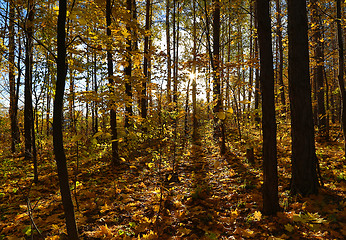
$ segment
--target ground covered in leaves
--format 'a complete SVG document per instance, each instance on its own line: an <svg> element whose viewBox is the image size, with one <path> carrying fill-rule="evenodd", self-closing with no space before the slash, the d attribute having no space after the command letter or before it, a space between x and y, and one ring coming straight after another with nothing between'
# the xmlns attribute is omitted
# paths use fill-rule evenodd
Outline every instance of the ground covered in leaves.
<svg viewBox="0 0 346 240"><path fill-rule="evenodd" d="M289 193L290 165L289 135L282 134L278 139L279 183L280 205L283 210L273 217L266 217L261 214L262 199L261 194L262 177L261 166L260 133L254 128L240 141L229 140L227 154L221 157L210 138L204 137L198 145L188 145L180 150L180 154L166 154L173 151L171 147L164 147L151 140L151 145L143 146L139 153L123 159L123 165L115 169L110 168L108 154L99 154L100 149L90 150L90 146L82 143L82 139L77 139L66 145L68 155L72 196L74 201L77 223L81 239L346 239L346 167L341 144L338 139L317 144L317 154L320 160L321 172L324 183L319 195L303 198L298 196L292 197ZM21 155L11 155L6 147L7 142L2 142L0 174L0 239L64 239L66 231L57 178L51 144L48 140L39 150L39 183L32 183L32 164L26 162ZM246 158L246 148L254 147L255 163L251 165Z"/></svg>

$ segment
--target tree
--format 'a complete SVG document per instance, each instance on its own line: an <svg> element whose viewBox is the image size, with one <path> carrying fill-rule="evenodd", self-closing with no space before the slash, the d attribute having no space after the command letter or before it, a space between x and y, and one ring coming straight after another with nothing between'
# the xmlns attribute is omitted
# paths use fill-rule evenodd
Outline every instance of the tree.
<svg viewBox="0 0 346 240"><path fill-rule="evenodd" d="M32 54L33 44L33 27L34 13L34 9L33 0L28 0L27 12L28 16L27 17L25 29L26 39L25 52L26 50L25 61L25 88L24 93L25 97L24 104L24 125L25 147L25 156L26 160L32 160L32 137L33 133L32 131L33 117L32 94L32 62L33 58Z"/></svg>
<svg viewBox="0 0 346 240"><path fill-rule="evenodd" d="M281 102L283 109L282 107L283 112L286 112L286 103L285 92L285 88L283 80L283 72L284 56L283 52L282 35L282 24L281 7L280 0L276 0L277 18L277 31L278 53L278 73L277 71L280 89L279 93Z"/></svg>
<svg viewBox="0 0 346 240"><path fill-rule="evenodd" d="M327 119L325 105L324 97L325 93L324 88L324 56L322 42L323 42L320 23L320 19L317 0L311 1L312 7L312 29L313 33L314 59L315 65L314 63L313 69L314 83L316 87L317 105L317 123L319 130L320 136L327 139L328 137Z"/></svg>
<svg viewBox="0 0 346 240"><path fill-rule="evenodd" d="M170 0L166 0L166 35L167 53L167 98L170 103L171 101L171 59L170 42L170 24L169 18L170 14Z"/></svg>
<svg viewBox="0 0 346 240"><path fill-rule="evenodd" d="M19 96L16 94L15 77L15 31L14 27L15 13L14 9L15 10L13 1L9 1L9 22L8 26L9 34L9 70L10 97L10 107L11 129L11 150L13 154L16 150L16 144L18 144L20 140L17 115L16 98Z"/></svg>
<svg viewBox="0 0 346 240"><path fill-rule="evenodd" d="M117 126L117 123L115 105L113 100L110 101L110 102L111 111L110 109L110 120L112 136L112 166L116 166L120 164L120 160L118 152ZM108 78L109 78L110 92L111 95L114 95L114 90L113 69L113 59L111 45L112 44L108 43L107 56ZM107 0L106 3L106 16L107 32L107 36L110 38L111 36L111 29L110 27L112 22L111 19L111 13L112 9L111 4L111 0ZM110 41L112 39L107 39Z"/></svg>
<svg viewBox="0 0 346 240"><path fill-rule="evenodd" d="M336 0L337 6L336 5L337 15L337 29L338 51L338 81L340 90L341 102L341 123L343 131L344 137L344 149L345 159L346 157L346 109L345 111L346 105L346 91L344 81L344 59L343 36L341 22L341 15L342 17L341 10L341 0Z"/></svg>
<svg viewBox="0 0 346 240"><path fill-rule="evenodd" d="M269 215L275 214L279 210L278 191L277 159L276 134L276 129L274 85L274 78L273 61L271 31L271 23L269 11L269 0L257 0L258 28L258 36L260 59L260 77L262 101L262 116L263 139L263 210L264 214Z"/></svg>
<svg viewBox="0 0 346 240"><path fill-rule="evenodd" d="M197 88L196 77L197 79L196 70L196 66L197 58L196 60L197 54L197 46L196 19L196 0L193 0L193 50L193 58L192 75L193 79L192 80L192 95L193 111L192 115L193 127L192 139L194 143L196 143L198 139L197 130L198 126L197 115L197 101L196 97L197 93Z"/></svg>
<svg viewBox="0 0 346 240"><path fill-rule="evenodd" d="M151 0L146 0L146 12L145 25L145 29L144 50L144 59L143 68L144 78L142 82L141 103L141 114L142 118L146 118L147 116L147 107L148 103L146 94L147 87L147 83L149 80L149 75L150 71L149 67L150 63L150 48L149 44L150 30L150 22L151 16L150 12L151 8Z"/></svg>
<svg viewBox="0 0 346 240"><path fill-rule="evenodd" d="M63 108L63 101L66 77L67 70L65 37L66 35L65 28L67 7L66 0L59 0L59 11L57 29L57 45L58 49L57 64L57 74L56 91L54 100L53 121L53 141L54 153L56 161L61 195L65 214L65 218L68 236L68 239L73 240L78 239L78 235L74 212L74 208L71 196L67 166L66 161L66 157L63 144L62 122Z"/></svg>
<svg viewBox="0 0 346 240"><path fill-rule="evenodd" d="M129 34L128 39L127 37L126 44L126 54L125 58L126 60L126 64L124 68L125 78L125 91L126 95L125 104L125 129L128 129L130 126L130 118L132 115L132 86L131 82L132 70L132 59L131 55L132 47L132 39L131 34ZM132 19L132 15L134 7L133 4L133 0L127 0L126 2L127 10L129 13L130 19ZM126 30L127 28L128 33L132 32L130 23L129 21L126 25Z"/></svg>
<svg viewBox="0 0 346 240"><path fill-rule="evenodd" d="M319 186L316 168L317 166L317 159L315 151L314 132L311 95L311 90L309 70L308 32L307 14L305 1L297 0L288 0L288 38L289 42L288 57L289 64L288 68L289 94L291 113L292 156L292 165L291 192L294 194L299 194L303 195L316 194Z"/></svg>
<svg viewBox="0 0 346 240"><path fill-rule="evenodd" d="M24 118L25 152L25 160L33 160L34 170L34 182L38 182L37 158L36 154L34 121L32 99L32 83L33 75L32 77L33 67L33 37L34 15L35 7L32 0L29 0L28 3L27 10L28 14L26 22L25 30L26 36L26 42L25 49L26 47L25 66L25 88L24 93L25 97L24 106Z"/></svg>

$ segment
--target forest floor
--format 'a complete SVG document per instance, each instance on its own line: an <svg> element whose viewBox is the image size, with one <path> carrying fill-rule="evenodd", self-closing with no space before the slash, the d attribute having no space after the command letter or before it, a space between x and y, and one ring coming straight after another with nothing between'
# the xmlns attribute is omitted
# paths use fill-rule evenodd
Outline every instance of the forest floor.
<svg viewBox="0 0 346 240"><path fill-rule="evenodd" d="M143 147L140 154L124 160L122 166L115 169L110 168L108 157L90 153L86 147L80 145L77 152L76 143L72 143L67 146L72 196L74 201L77 224L81 239L346 239L346 169L341 143L337 141L321 142L317 144L317 154L319 158L324 185L319 194L306 198L289 195L290 163L290 153L289 132L281 131L278 144L279 195L281 210L276 216L268 217L261 214L262 199L261 192L262 179L261 162L261 147L260 134L254 129L245 136L246 141L229 141L227 154L221 157L210 139L204 138L199 145L189 146L178 156L161 152L173 149L147 148ZM32 180L33 167L20 156L10 155L7 141L0 145L0 239L64 239L66 231L54 160L50 141L40 146L39 153L39 182L35 185ZM245 153L250 141L255 153L255 163L251 164L247 161ZM172 172L172 164L174 157L176 162L176 174ZM32 221L36 224L37 230L31 226Z"/></svg>

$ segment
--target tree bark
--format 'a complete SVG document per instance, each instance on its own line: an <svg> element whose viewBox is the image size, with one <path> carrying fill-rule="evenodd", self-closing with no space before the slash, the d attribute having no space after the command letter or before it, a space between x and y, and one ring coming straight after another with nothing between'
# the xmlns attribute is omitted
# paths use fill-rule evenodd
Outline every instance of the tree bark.
<svg viewBox="0 0 346 240"><path fill-rule="evenodd" d="M170 40L170 22L169 18L170 14L170 0L166 0L166 35L167 53L167 98L169 103L170 103L172 99L171 96L171 59Z"/></svg>
<svg viewBox="0 0 346 240"><path fill-rule="evenodd" d="M144 61L143 66L144 78L142 83L141 100L141 117L146 119L147 115L147 107L148 103L147 96L147 82L149 82L149 74L150 68L149 70L150 54L149 42L150 32L150 18L151 18L150 14L151 4L151 0L146 0L146 17L145 22L146 20L145 26L145 30L146 30L145 34L144 45Z"/></svg>
<svg viewBox="0 0 346 240"><path fill-rule="evenodd" d="M278 61L278 73L277 71L278 77L278 82L280 87L279 89L279 93L282 106L282 112L285 113L286 111L286 107L285 90L285 86L283 80L283 62L284 64L283 53L282 34L282 29L281 31L282 26L281 17L281 9L280 0L276 0L277 16L277 30L278 52L279 56Z"/></svg>
<svg viewBox="0 0 346 240"><path fill-rule="evenodd" d="M196 0L193 0L193 58L192 75L193 79L192 80L192 97L193 111L192 116L193 126L193 130L192 137L193 143L196 143L198 139L197 135L198 133L198 129L197 131L198 126L197 117L197 87L196 80L197 76L196 71L197 49L196 20Z"/></svg>
<svg viewBox="0 0 346 240"><path fill-rule="evenodd" d="M274 79L273 61L271 31L271 21L269 11L270 9L268 0L257 0L258 26L258 36L260 55L260 78L262 98L262 115L263 143L263 213L267 215L273 215L279 210L278 189L277 160L276 122L275 113Z"/></svg>
<svg viewBox="0 0 346 240"><path fill-rule="evenodd" d="M15 71L15 31L14 27L15 13L14 5L13 1L9 1L9 23L8 27L9 33L9 40L8 44L9 50L9 73L10 95L10 107L9 111L11 122L11 152L14 153L16 152L16 146L19 142L20 140L17 115L17 108L15 103L16 101L16 94Z"/></svg>
<svg viewBox="0 0 346 240"><path fill-rule="evenodd" d="M112 22L111 18L112 8L111 4L111 0L107 0L106 3L106 13L107 35L109 39L108 38L107 60L108 76L110 88L110 95L113 96L114 94L114 85L113 74L114 76L113 67L113 58L112 53L111 36L112 36L110 27ZM120 158L118 152L117 126L116 111L114 100L110 100L110 121L112 138L112 165L117 167L120 163Z"/></svg>
<svg viewBox="0 0 346 240"><path fill-rule="evenodd" d="M255 100L255 121L258 125L260 122L259 112L260 98L260 88L259 71L259 67L257 63L256 63L255 72L255 92L254 96ZM256 62L259 60L258 45L258 38L255 38L254 45L254 57ZM257 8L254 9L255 19L255 28L258 28L258 21L257 12Z"/></svg>
<svg viewBox="0 0 346 240"><path fill-rule="evenodd" d="M132 86L131 82L132 70L132 59L131 55L132 47L132 41L131 37L131 33L126 41L126 55L125 57L126 61L126 65L124 69L125 75L125 92L126 96L125 103L125 127L126 131L129 129L130 125L130 118L132 115ZM129 19L132 19L133 8L132 4L134 0L127 0L127 9L132 17ZM130 23L126 23L127 32L132 33Z"/></svg>
<svg viewBox="0 0 346 240"><path fill-rule="evenodd" d="M317 193L319 186L316 168L318 163L315 151L314 130L311 95L311 89L309 71L308 31L308 24L306 6L306 2L299 0L288 0L288 38L289 42L288 57L289 65L288 69L289 89L289 95L291 111L292 157L292 167L291 190L292 194L300 194L304 196Z"/></svg>
<svg viewBox="0 0 346 240"><path fill-rule="evenodd" d="M32 94L32 60L33 38L32 40L33 32L34 8L33 1L29 0L27 9L28 15L26 23L26 44L25 49L26 47L25 66L25 73L24 106L24 125L25 147L25 160L32 160L32 137L33 133L32 131L33 117Z"/></svg>
<svg viewBox="0 0 346 240"><path fill-rule="evenodd" d="M319 19L320 17L318 11L317 0L312 0L312 21L313 25L312 29L313 35L315 66L313 67L314 81L316 85L317 107L317 125L319 129L319 135L324 138L328 140L327 123L327 119L325 105L324 97L325 93L324 88L324 58L321 28Z"/></svg>
<svg viewBox="0 0 346 240"><path fill-rule="evenodd" d="M56 90L54 102L53 119L53 139L54 153L56 159L59 183L63 206L64 208L68 239L73 240L78 240L78 235L77 228L75 219L74 208L71 196L69 184L69 180L65 153L63 143L62 123L63 107L63 100L67 70L66 57L66 51L65 38L66 34L65 30L67 5L65 0L59 0L59 11L57 29L57 45L58 49L57 66L57 75Z"/></svg>
<svg viewBox="0 0 346 240"><path fill-rule="evenodd" d="M337 29L338 51L338 56L339 54L338 63L338 79L340 91L341 103L341 123L343 131L344 139L344 156L346 159L346 105L346 93L344 81L344 70L345 72L344 63L344 59L343 36L341 22L341 16L342 18L341 9L341 0L336 0L337 6Z"/></svg>

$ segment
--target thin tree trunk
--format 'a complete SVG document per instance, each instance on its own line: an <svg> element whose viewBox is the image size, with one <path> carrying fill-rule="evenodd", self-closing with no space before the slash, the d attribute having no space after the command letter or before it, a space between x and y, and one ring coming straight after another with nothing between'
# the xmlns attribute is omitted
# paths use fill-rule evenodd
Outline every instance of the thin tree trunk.
<svg viewBox="0 0 346 240"><path fill-rule="evenodd" d="M260 122L259 112L260 98L259 94L260 90L259 69L259 67L257 63L256 62L255 73L255 92L254 96L255 100L255 121L258 125ZM257 62L259 59L258 54L259 56L258 49L258 40L256 37L254 44L254 60ZM255 7L254 11L255 17L255 28L258 28L258 21L257 14L257 10Z"/></svg>
<svg viewBox="0 0 346 240"><path fill-rule="evenodd" d="M93 110L94 114L93 118L94 120L93 129L93 133L97 133L98 131L99 124L98 113L98 100L95 100L94 102L94 106ZM93 71L94 89L95 95L97 98L98 92L97 73L97 62L96 51L94 51L94 69L93 67L94 73Z"/></svg>
<svg viewBox="0 0 346 240"><path fill-rule="evenodd" d="M253 82L253 64L252 64L254 52L253 45L253 14L252 16L253 10L253 0L250 0L249 5L250 3L250 28L249 26L250 33L250 37L249 41L250 47L249 45L250 53L250 59L251 63L249 66L249 91L248 102L249 100L248 107L248 111L250 114L252 96Z"/></svg>
<svg viewBox="0 0 346 240"><path fill-rule="evenodd" d="M192 137L193 143L196 143L198 138L197 136L198 130L197 131L198 126L197 117L197 87L196 80L197 76L196 69L197 46L196 25L196 0L193 0L193 57L192 76L193 76L192 83L192 97L193 111L192 116L193 126L193 130Z"/></svg>
<svg viewBox="0 0 346 240"><path fill-rule="evenodd" d="M130 118L132 115L132 86L131 82L132 70L132 60L131 56L132 46L131 33L130 35L126 41L126 57L125 55L126 61L126 65L124 69L125 77L125 92L126 96L125 105L125 128L126 132L129 129L130 125ZM127 9L130 13L132 17L133 9L133 5L132 7L133 0L127 0ZM128 32L132 33L130 25L128 22L126 27Z"/></svg>
<svg viewBox="0 0 346 240"><path fill-rule="evenodd" d="M9 73L10 95L10 108L9 110L11 122L11 152L14 153L16 152L16 146L19 142L19 132L17 114L17 110L15 102L16 102L16 95L15 72L15 31L14 27L15 13L14 4L11 0L9 3L9 27L8 25L9 33Z"/></svg>
<svg viewBox="0 0 346 240"><path fill-rule="evenodd" d="M170 14L170 0L166 0L166 34L167 52L167 96L168 102L171 102L172 98L171 97L171 59L170 40L170 22L169 18Z"/></svg>
<svg viewBox="0 0 346 240"><path fill-rule="evenodd" d="M142 119L147 117L147 107L148 103L147 96L147 83L149 80L149 73L150 69L148 68L150 59L149 39L150 35L150 21L151 15L150 17L151 0L146 0L146 17L145 30L146 30L144 42L144 61L143 66L144 78L142 83L141 102L141 115Z"/></svg>
<svg viewBox="0 0 346 240"><path fill-rule="evenodd" d="M57 75L56 90L54 102L53 125L53 140L54 152L56 160L60 189L65 215L66 224L68 236L68 239L73 240L78 240L78 235L77 228L75 219L74 208L71 196L68 173L64 148L63 143L62 123L63 107L63 100L67 70L65 38L66 34L65 30L67 5L65 0L59 0L59 9L57 33L57 44L58 48L57 67Z"/></svg>
<svg viewBox="0 0 346 240"><path fill-rule="evenodd" d="M316 91L315 93L317 97L317 123L319 130L320 136L326 139L328 138L327 129L327 119L325 106L324 95L325 95L324 90L324 56L322 44L322 37L318 11L317 0L312 0L312 21L314 25L314 28L312 28L313 34L313 40L315 44L314 55L315 60L314 73L314 81L316 85Z"/></svg>
<svg viewBox="0 0 346 240"><path fill-rule="evenodd" d="M279 89L279 93L282 106L282 112L285 113L286 109L285 88L283 80L283 62L284 64L283 53L282 34L282 25L281 18L282 20L281 13L282 15L281 10L280 0L276 0L277 18L277 31L278 51L279 55L278 62L278 73L277 71L278 77L278 82L280 86Z"/></svg>

